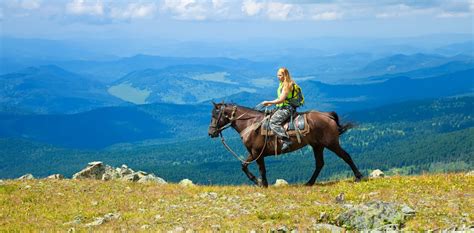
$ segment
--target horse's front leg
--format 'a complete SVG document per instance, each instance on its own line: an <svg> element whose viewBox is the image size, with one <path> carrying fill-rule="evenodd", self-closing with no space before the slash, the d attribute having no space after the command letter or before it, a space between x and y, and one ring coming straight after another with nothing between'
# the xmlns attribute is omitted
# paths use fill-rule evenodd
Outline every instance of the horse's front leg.
<svg viewBox="0 0 474 233"><path fill-rule="evenodd" d="M255 183L255 184L260 186L261 185L256 177L249 171L248 166L254 159L253 155L251 154L249 154L247 158L242 164L242 171L246 174L249 179Z"/></svg>
<svg viewBox="0 0 474 233"><path fill-rule="evenodd" d="M266 170L265 165L264 158L263 156L259 158L256 161L259 167L260 174L262 178L262 183L261 185L266 188L268 187L268 183L266 175Z"/></svg>

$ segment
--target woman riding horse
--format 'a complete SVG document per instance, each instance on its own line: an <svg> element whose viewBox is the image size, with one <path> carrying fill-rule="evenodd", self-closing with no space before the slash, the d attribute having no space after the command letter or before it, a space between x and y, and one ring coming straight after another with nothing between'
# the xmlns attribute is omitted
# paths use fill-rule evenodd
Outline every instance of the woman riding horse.
<svg viewBox="0 0 474 233"><path fill-rule="evenodd" d="M278 70L277 75L279 82L279 87L277 91L277 99L270 101L264 101L260 103L261 105L268 106L275 104L277 108L276 112L271 116L269 125L272 130L278 135L283 142L282 151L287 151L290 147L292 143L288 135L282 126L282 125L291 115L296 110L296 106L290 104L289 100L295 97L293 91L295 83L292 79L289 73L288 69L283 67Z"/></svg>
<svg viewBox="0 0 474 233"><path fill-rule="evenodd" d="M315 169L310 179L306 184L310 186L314 184L320 172L324 165L323 150L327 148L332 151L349 165L355 176L355 181L359 181L364 177L357 168L351 157L339 144L339 136L354 126L349 123L340 125L338 115L334 112L323 112L311 111L303 113L305 115L309 130L306 134L301 136L300 140L294 140L294 138L286 138L293 143L288 143L286 151L282 151L284 146L274 140L267 140L269 136L261 134L259 129L265 119L265 113L257 110L231 104L221 103L218 104L214 103L214 107L211 113L211 121L208 132L209 136L213 138L221 135L223 144L228 148L221 133L225 128L232 127L240 134L243 143L249 154L245 161L242 161L242 169L249 179L258 185L268 187L264 157L293 151L308 145L312 146L316 164ZM285 86L285 77L284 70L281 75L280 69L278 73L282 78L282 92L279 99L272 101L263 101L264 105L280 104L281 99L286 97L291 87ZM257 162L262 179L260 181L249 171L248 165L254 161ZM285 111L282 115L288 115ZM284 131L281 128L276 130ZM287 79L290 83L292 79Z"/></svg>

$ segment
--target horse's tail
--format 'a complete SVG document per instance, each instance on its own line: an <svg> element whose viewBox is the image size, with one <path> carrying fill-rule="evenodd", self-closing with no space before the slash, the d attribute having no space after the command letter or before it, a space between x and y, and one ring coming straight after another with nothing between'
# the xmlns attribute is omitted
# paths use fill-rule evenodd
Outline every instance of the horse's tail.
<svg viewBox="0 0 474 233"><path fill-rule="evenodd" d="M333 112L329 112L329 113L332 118L336 123L338 127L339 135L341 135L347 131L348 130L352 128L356 127L356 125L350 122L340 125L338 114L336 112L332 111Z"/></svg>

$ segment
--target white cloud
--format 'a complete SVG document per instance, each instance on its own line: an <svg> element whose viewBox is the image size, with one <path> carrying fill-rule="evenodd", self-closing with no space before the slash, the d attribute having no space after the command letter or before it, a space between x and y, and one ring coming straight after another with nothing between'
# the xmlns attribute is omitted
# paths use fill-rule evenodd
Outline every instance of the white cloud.
<svg viewBox="0 0 474 233"><path fill-rule="evenodd" d="M7 7L11 9L15 9L30 10L38 9L41 5L41 0L3 0L6 1L1 3L6 5L4 6Z"/></svg>
<svg viewBox="0 0 474 233"><path fill-rule="evenodd" d="M223 0L212 0L212 2L213 8L218 9L224 7L225 3L225 1Z"/></svg>
<svg viewBox="0 0 474 233"><path fill-rule="evenodd" d="M264 4L263 3L259 3L252 0L245 0L242 5L241 9L246 15L251 16L257 15L263 8Z"/></svg>
<svg viewBox="0 0 474 233"><path fill-rule="evenodd" d="M41 4L41 1L39 0L23 0L21 3L21 7L24 9L31 10L39 8Z"/></svg>
<svg viewBox="0 0 474 233"><path fill-rule="evenodd" d="M277 2L269 2L266 7L267 9L267 17L271 20L287 20L292 16L297 16L295 15L290 15L290 13L296 9L294 5Z"/></svg>
<svg viewBox="0 0 474 233"><path fill-rule="evenodd" d="M334 11L326 11L328 12L324 12L318 13L312 16L311 18L314 20L328 21L333 20L341 19L343 15L343 13Z"/></svg>
<svg viewBox="0 0 474 233"><path fill-rule="evenodd" d="M438 18L462 18L472 16L470 13L464 12L442 12L437 15Z"/></svg>
<svg viewBox="0 0 474 233"><path fill-rule="evenodd" d="M182 20L203 20L207 18L205 2L198 2L195 0L165 0L162 10L168 10L174 14L174 18Z"/></svg>
<svg viewBox="0 0 474 233"><path fill-rule="evenodd" d="M144 4L130 3L132 4L128 4L125 8L116 7L112 8L110 12L110 16L111 18L120 19L144 18L153 16L157 9L156 5L154 3Z"/></svg>
<svg viewBox="0 0 474 233"><path fill-rule="evenodd" d="M433 13L436 9L435 8L427 7L414 7L404 4L397 4L395 5L390 5L379 8L381 9L376 8L373 10L378 12L379 13L375 13L375 17L378 18L382 19L391 18L396 18L412 16L419 16L433 14Z"/></svg>
<svg viewBox="0 0 474 233"><path fill-rule="evenodd" d="M67 4L66 7L67 12L74 14L80 15L84 14L89 15L103 15L104 13L104 7L102 1L97 0L93 1L79 0L73 0L73 1Z"/></svg>

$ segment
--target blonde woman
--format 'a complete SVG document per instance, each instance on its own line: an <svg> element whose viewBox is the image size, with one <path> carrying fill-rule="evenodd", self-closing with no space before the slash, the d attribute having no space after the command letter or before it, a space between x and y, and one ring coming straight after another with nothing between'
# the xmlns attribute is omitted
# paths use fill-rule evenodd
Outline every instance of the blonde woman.
<svg viewBox="0 0 474 233"><path fill-rule="evenodd" d="M292 143L289 137L282 126L283 123L291 116L292 112L296 110L296 107L290 104L290 100L296 96L294 96L293 88L295 88L296 84L292 79L289 72L286 68L283 67L278 69L277 76L279 80L279 87L277 91L277 95L278 97L274 100L261 102L261 105L268 106L275 104L277 108L276 112L272 116L270 120L270 128L280 137L283 142L282 151L287 151L290 147Z"/></svg>

